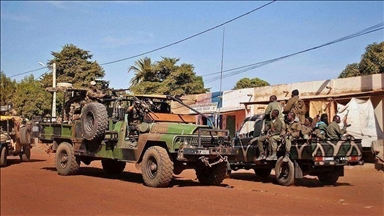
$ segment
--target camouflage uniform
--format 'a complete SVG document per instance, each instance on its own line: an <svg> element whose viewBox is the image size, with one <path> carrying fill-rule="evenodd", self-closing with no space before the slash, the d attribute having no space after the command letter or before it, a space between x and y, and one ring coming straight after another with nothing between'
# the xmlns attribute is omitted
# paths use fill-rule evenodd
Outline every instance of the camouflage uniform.
<svg viewBox="0 0 384 216"><path fill-rule="evenodd" d="M264 141L268 139L269 140L268 149L270 149L270 154L275 155L276 155L277 143L276 141L280 139L280 134L283 128L282 123L280 120L281 119L275 119L270 122L270 127L269 134L267 135L262 136L258 138L258 142L259 156L256 160L261 160L265 159L265 151L263 147L263 145Z"/></svg>
<svg viewBox="0 0 384 216"><path fill-rule="evenodd" d="M310 136L312 132L312 127L310 126L302 125L301 128L301 134L302 134L304 139L309 139Z"/></svg>
<svg viewBox="0 0 384 216"><path fill-rule="evenodd" d="M303 100L299 99L299 96L294 96L290 98L284 108L283 113L286 114L291 111L295 113L296 116L301 124L304 124L306 111L306 108Z"/></svg>
<svg viewBox="0 0 384 216"><path fill-rule="evenodd" d="M327 134L327 136L331 139L335 140L340 139L341 136L346 133L346 129L344 126L341 130L340 127L337 123L338 122L333 121L333 122L329 124L326 130Z"/></svg>
<svg viewBox="0 0 384 216"><path fill-rule="evenodd" d="M86 94L86 99L87 103L94 102L98 101L97 100L97 99L102 98L106 95L99 90L95 88L93 90L92 88L88 90Z"/></svg>
<svg viewBox="0 0 384 216"><path fill-rule="evenodd" d="M291 143L294 139L299 138L301 129L301 125L300 123L296 121L291 121L287 126L287 134L285 138L285 145L286 155L290 155L289 154L291 147Z"/></svg>

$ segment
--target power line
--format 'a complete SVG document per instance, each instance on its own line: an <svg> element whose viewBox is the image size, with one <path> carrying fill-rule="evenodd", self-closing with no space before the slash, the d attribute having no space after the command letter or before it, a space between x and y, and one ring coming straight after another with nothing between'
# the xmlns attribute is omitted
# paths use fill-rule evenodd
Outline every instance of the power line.
<svg viewBox="0 0 384 216"><path fill-rule="evenodd" d="M28 71L16 74L15 75L9 76L9 78L14 77L21 75L22 75L30 73L41 70L45 68L46 68L48 67L43 67L41 68L40 68Z"/></svg>
<svg viewBox="0 0 384 216"><path fill-rule="evenodd" d="M259 7L252 10L223 23L213 27L201 32L188 37L183 39L164 46L155 49L139 54L135 55L125 58L108 62L100 64L101 65L106 65L116 63L122 61L128 60L134 58L144 55L163 49L177 44L193 38L205 33L213 30L224 25L234 21L249 14L261 9L275 2L277 0L272 0L272 1ZM13 77L22 75L41 70L47 67L42 67L44 68L40 68L20 73L10 76L8 77Z"/></svg>
<svg viewBox="0 0 384 216"><path fill-rule="evenodd" d="M274 0L270 2L252 10L248 12L234 18L221 24L217 25L213 27L198 33L183 39L172 43L155 49L139 54L135 55L125 58L117 60L104 63L100 64L101 65L106 65L115 63L138 57L144 55L163 49L177 44L193 38L205 33L211 31L224 25L234 21L249 14L261 9L275 2L277 0Z"/></svg>
<svg viewBox="0 0 384 216"><path fill-rule="evenodd" d="M357 37L384 29L384 22L383 22L367 28L358 32L343 37L327 43L310 48L290 54L276 58L256 63L231 69L230 69L223 71L224 72L229 74L225 74L223 78L225 78L233 76L238 74L243 73L256 68L287 58L303 53L307 52L327 46L340 42L351 39ZM220 78L220 76L215 76L205 81L205 83L208 83L213 82ZM212 74L201 75L204 76L209 76L217 74L222 72L220 72L210 73ZM232 71L234 72L229 72Z"/></svg>

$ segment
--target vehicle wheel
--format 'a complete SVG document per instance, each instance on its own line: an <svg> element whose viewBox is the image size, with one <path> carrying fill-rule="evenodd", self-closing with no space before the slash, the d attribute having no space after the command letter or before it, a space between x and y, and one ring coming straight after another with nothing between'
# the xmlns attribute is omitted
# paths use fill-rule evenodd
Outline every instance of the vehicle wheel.
<svg viewBox="0 0 384 216"><path fill-rule="evenodd" d="M108 115L106 109L104 105L100 103L89 103L82 109L81 120L81 121L83 136L85 139L90 141L95 139L102 138L104 135L106 129L107 131L108 125Z"/></svg>
<svg viewBox="0 0 384 216"><path fill-rule="evenodd" d="M324 185L334 185L337 181L339 177L338 173L334 173L330 172L331 173L327 173L319 174L318 177L319 181Z"/></svg>
<svg viewBox="0 0 384 216"><path fill-rule="evenodd" d="M118 161L110 159L104 159L101 161L104 172L111 175L116 175L120 174L124 171L126 164L125 162Z"/></svg>
<svg viewBox="0 0 384 216"><path fill-rule="evenodd" d="M254 170L256 175L257 176L263 179L264 179L270 176L271 170L271 168L262 169L258 168L260 169L255 168Z"/></svg>
<svg viewBox="0 0 384 216"><path fill-rule="evenodd" d="M142 169L142 174L144 182L147 186L154 187L164 187L168 186L173 176L174 163L171 161L167 152L165 149L159 146L152 146L146 150L143 157L141 171Z"/></svg>
<svg viewBox="0 0 384 216"><path fill-rule="evenodd" d="M288 186L294 183L294 165L292 161L290 160L287 162L283 162L283 157L280 157L277 161L275 167L275 173L277 181L280 185Z"/></svg>
<svg viewBox="0 0 384 216"><path fill-rule="evenodd" d="M20 144L23 145L29 145L31 143L30 132L28 128L24 126L20 128Z"/></svg>
<svg viewBox="0 0 384 216"><path fill-rule="evenodd" d="M80 159L75 156L73 147L70 143L64 142L62 142L58 147L56 151L56 156L55 160L56 164L56 168L59 174L64 176L69 175L76 174L78 171L80 167Z"/></svg>
<svg viewBox="0 0 384 216"><path fill-rule="evenodd" d="M20 160L23 162L29 162L30 160L30 156L31 154L30 149L31 149L30 145L24 145L26 146L22 146L22 152L20 156Z"/></svg>
<svg viewBox="0 0 384 216"><path fill-rule="evenodd" d="M225 178L227 174L227 164L225 163L220 163L211 167L207 167L204 165L198 166L196 169L196 175L199 182L204 185L220 185Z"/></svg>
<svg viewBox="0 0 384 216"><path fill-rule="evenodd" d="M0 162L0 167L4 167L7 166L7 161L8 151L7 147L3 146L1 148L1 153L0 157L1 155Z"/></svg>

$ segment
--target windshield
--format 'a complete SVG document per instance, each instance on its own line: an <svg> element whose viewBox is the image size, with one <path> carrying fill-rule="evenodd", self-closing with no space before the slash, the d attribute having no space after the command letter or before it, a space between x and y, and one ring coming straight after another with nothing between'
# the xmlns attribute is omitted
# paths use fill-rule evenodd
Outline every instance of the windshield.
<svg viewBox="0 0 384 216"><path fill-rule="evenodd" d="M246 134L254 130L254 125L256 121L248 121L244 122L240 129L239 134Z"/></svg>

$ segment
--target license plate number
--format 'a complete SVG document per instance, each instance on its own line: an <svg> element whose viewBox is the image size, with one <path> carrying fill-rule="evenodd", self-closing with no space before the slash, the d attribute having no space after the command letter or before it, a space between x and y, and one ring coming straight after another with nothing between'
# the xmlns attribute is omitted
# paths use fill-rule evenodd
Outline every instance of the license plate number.
<svg viewBox="0 0 384 216"><path fill-rule="evenodd" d="M334 160L334 158L332 157L324 157L324 160Z"/></svg>

